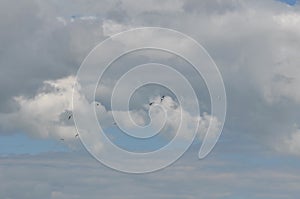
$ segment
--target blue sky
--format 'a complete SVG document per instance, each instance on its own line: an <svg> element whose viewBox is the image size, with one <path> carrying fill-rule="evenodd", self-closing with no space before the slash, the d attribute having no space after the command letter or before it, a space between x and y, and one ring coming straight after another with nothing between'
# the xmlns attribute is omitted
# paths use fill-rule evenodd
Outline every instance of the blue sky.
<svg viewBox="0 0 300 199"><path fill-rule="evenodd" d="M297 2L297 0L281 0L281 1L286 3L290 5L295 5Z"/></svg>
<svg viewBox="0 0 300 199"><path fill-rule="evenodd" d="M1 155L5 155L28 154L34 155L45 152L56 152L61 151L59 152L69 151L69 149L62 143L60 143L54 140L45 139L41 139L29 137L24 133L16 133L12 135L9 135L1 136L0 143L0 147Z"/></svg>
<svg viewBox="0 0 300 199"><path fill-rule="evenodd" d="M157 0L151 0L142 4L136 1L93 1L85 2L65 0L61 1L53 0L43 2L32 0L16 4L8 0L3 0L0 4L4 11L0 13L0 47L0 185L0 198L21 199L49 198L54 199L109 198L153 198L248 199L298 198L300 183L299 167L300 163L300 95L299 91L300 77L299 60L300 42L300 15L299 2L295 0L239 1L228 1L166 0L164 4ZM189 80L196 94L200 105L202 124L197 137L188 151L176 162L168 167L157 172L135 175L122 173L111 169L96 161L87 151L77 137L73 119L68 119L72 111L71 101L75 76L82 61L94 46L114 34L131 28L145 26L155 26L168 28L183 32L201 43L213 59L219 69L224 81L227 97L227 116L221 137L212 152L202 160L197 159L207 126L207 120L212 119L209 94L205 83L186 62L170 53L147 50L130 54L119 59L107 70L97 89L96 96L98 118L108 137L117 145L130 151L144 152L158 149L170 141L178 124L176 112L180 106L171 91L159 86L147 86L137 90L129 104L131 116L136 123L148 124L149 102L154 101L170 111L172 119L168 120L162 136L154 136L151 140L141 139L134 139L124 134L113 124L110 99L114 84L130 67L147 62L157 62L171 65ZM190 106L181 113L192 121L196 119ZM150 75L160 76L171 79L160 71L155 71L151 74L140 74L139 78L146 78ZM134 130L128 117L122 117L120 123ZM216 117L211 127L218 129ZM159 98L163 95L168 96L162 104ZM121 105L125 98L121 97L116 100ZM169 40L174 43L186 47L179 41ZM106 53L111 53L116 46L112 46ZM179 82L174 82L174 86L181 88ZM191 122L184 129L189 130ZM152 112L160 118L156 111ZM182 143L186 142L183 136Z"/></svg>

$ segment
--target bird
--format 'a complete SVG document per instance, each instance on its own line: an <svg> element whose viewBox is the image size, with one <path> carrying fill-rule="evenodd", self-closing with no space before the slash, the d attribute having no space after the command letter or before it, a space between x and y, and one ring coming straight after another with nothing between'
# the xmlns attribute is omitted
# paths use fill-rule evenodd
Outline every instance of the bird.
<svg viewBox="0 0 300 199"><path fill-rule="evenodd" d="M148 104L150 105L150 106L154 104L154 102L152 102Z"/></svg>
<svg viewBox="0 0 300 199"><path fill-rule="evenodd" d="M72 116L72 115L73 114L69 115L68 120L70 120Z"/></svg>
<svg viewBox="0 0 300 199"><path fill-rule="evenodd" d="M162 96L161 98L161 102L164 100L165 96Z"/></svg>
<svg viewBox="0 0 300 199"><path fill-rule="evenodd" d="M101 104L97 103L95 104L98 106Z"/></svg>
<svg viewBox="0 0 300 199"><path fill-rule="evenodd" d="M64 138L59 139L62 141L64 141Z"/></svg>
<svg viewBox="0 0 300 199"><path fill-rule="evenodd" d="M76 139L79 135L78 132L75 136Z"/></svg>

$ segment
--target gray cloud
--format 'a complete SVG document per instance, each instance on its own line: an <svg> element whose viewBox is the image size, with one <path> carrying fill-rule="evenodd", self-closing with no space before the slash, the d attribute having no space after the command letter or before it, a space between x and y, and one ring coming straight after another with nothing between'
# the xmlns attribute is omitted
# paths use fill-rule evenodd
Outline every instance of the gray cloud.
<svg viewBox="0 0 300 199"><path fill-rule="evenodd" d="M297 168L291 166L287 163L277 162L283 167L288 169L275 168L269 163L263 163L258 166L254 166L251 157L242 162L219 157L208 158L204 161L195 160L188 155L173 165L157 173L153 173L144 175L128 175L114 171L103 166L90 157L85 154L65 153L58 153L54 154L43 154L35 156L25 155L6 157L1 157L0 174L0 198L20 198L27 199L43 198L60 199L97 198L101 197L112 198L162 198L206 198L210 199L221 198L272 198L297 198L299 194L299 183L300 181ZM227 171L223 170L226 165Z"/></svg>
<svg viewBox="0 0 300 199"><path fill-rule="evenodd" d="M85 55L99 42L112 33L132 27L147 26L161 26L178 30L188 34L202 43L219 66L224 78L228 96L228 114L226 128L232 132L251 136L263 144L275 148L286 149L286 140L293 139L298 136L292 136L298 131L300 111L298 86L300 82L299 59L297 53L300 49L299 26L300 21L299 6L291 7L276 1L247 1L235 0L223 2L215 0L209 1L170 1L160 4L156 0L150 1L145 5L129 1L74 1L49 2L35 1L16 3L9 1L1 1L2 12L0 18L0 41L1 45L0 54L1 77L0 82L1 93L0 102L0 109L3 115L9 115L15 113L18 107L13 98L17 96L36 96L44 80L53 80L68 76L74 75ZM93 16L97 20L78 20L71 21L72 16ZM198 91L199 96L206 89L202 89ZM204 105L209 106L209 101L204 100ZM108 107L107 103L103 104Z"/></svg>

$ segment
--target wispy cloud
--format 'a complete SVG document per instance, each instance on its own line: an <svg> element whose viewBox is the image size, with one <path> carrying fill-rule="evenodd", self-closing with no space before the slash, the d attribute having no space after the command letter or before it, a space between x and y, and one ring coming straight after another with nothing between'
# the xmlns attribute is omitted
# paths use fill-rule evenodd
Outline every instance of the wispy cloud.
<svg viewBox="0 0 300 199"><path fill-rule="evenodd" d="M56 153L54 154L44 154L36 156L18 156L6 158L1 158L0 173L1 179L0 194L1 198L20 198L29 199L42 198L68 199L89 197L90 198L98 198L104 196L108 198L149 198L205 198L211 199L218 198L263 198L267 197L271 199L280 198L297 198L300 189L298 189L300 181L297 170L286 163L284 167L289 169L279 168L269 168L268 165L262 164L258 167L246 167L242 166L251 162L250 158L246 162L234 161L228 159L218 160L211 158L207 159L203 162L199 162L192 159L188 156L173 165L157 173L153 173L144 175L130 175L121 173L107 168L99 164L93 159L85 154ZM226 165L226 171L223 169ZM239 167L243 169L239 171Z"/></svg>

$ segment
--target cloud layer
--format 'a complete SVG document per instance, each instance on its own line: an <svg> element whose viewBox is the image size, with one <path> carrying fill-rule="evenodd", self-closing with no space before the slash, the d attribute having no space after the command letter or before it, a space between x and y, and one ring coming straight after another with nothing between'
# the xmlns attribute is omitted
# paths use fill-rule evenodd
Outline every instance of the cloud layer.
<svg viewBox="0 0 300 199"><path fill-rule="evenodd" d="M0 104L1 116L1 133L7 133L11 127L21 127L23 131L33 135L58 137L63 135L68 137L73 128L66 122L62 124L63 113L57 109L66 111L70 108L67 99L59 95L59 92L47 92L39 90L45 81L55 82L67 81L69 76L74 76L81 62L88 52L98 43L114 33L134 27L149 26L161 26L181 31L191 36L203 44L220 68L226 84L229 105L228 106L227 122L225 128L232 132L252 137L263 145L295 154L290 148L298 149L297 134L299 130L300 97L298 86L300 82L299 59L298 55L300 43L300 25L299 6L290 6L278 1L249 1L233 0L222 2L215 0L209 1L167 1L162 4L155 0L147 2L147 6L138 4L134 1L90 1L86 3L79 1L71 2L67 0L60 2L55 1L45 2L36 0L17 4L6 0L1 2L2 11L0 19L1 33L0 37L1 47L0 52L1 76L0 80L1 90ZM59 101L58 105L54 107L46 101ZM104 99L103 104L106 110L110 110ZM209 107L209 101L204 100L203 104ZM201 97L203 90L199 90L197 94ZM39 110L39 106L44 106L43 110ZM62 83L68 85L70 81Z"/></svg>
<svg viewBox="0 0 300 199"><path fill-rule="evenodd" d="M101 197L112 198L124 198L133 199L142 197L146 199L150 198L173 199L187 198L191 199L202 198L212 199L221 198L254 198L258 199L271 198L297 198L299 194L299 183L300 181L297 168L293 167L287 163L279 161L275 163L282 166L282 170L267 163L261 163L258 167L254 167L253 159L249 157L243 161L235 161L229 158L213 158L209 158L204 161L199 161L189 157L182 158L181 160L170 167L159 172L145 175L128 175L111 170L101 165L86 154L70 154L59 153L55 154L44 154L36 156L25 155L5 158L1 157L0 174L0 198L12 198L35 199L43 198L60 199L76 199L88 197L92 199ZM233 153L237 155L238 151ZM261 157L255 157L256 160ZM225 172L224 167L227 168Z"/></svg>

